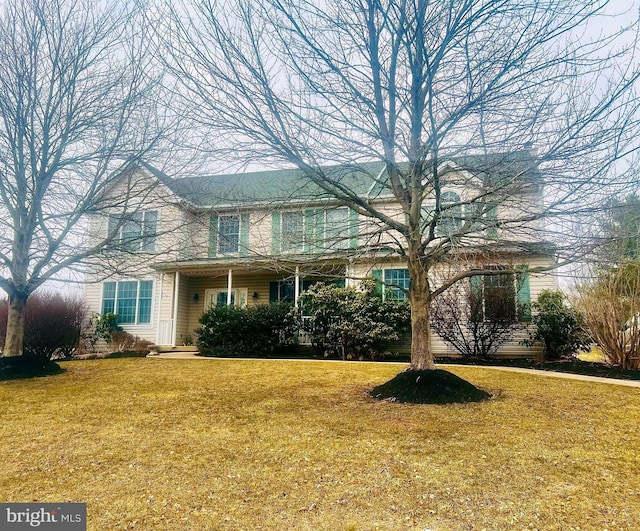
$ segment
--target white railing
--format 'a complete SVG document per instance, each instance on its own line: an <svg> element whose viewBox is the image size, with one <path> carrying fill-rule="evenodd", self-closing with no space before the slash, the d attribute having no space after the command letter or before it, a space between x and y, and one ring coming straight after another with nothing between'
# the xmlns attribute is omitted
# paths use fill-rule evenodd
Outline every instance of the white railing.
<svg viewBox="0 0 640 531"><path fill-rule="evenodd" d="M311 334L308 330L307 322L312 318L309 316L302 316L302 321L303 325L299 331L299 345L311 345Z"/></svg>
<svg viewBox="0 0 640 531"><path fill-rule="evenodd" d="M158 326L156 345L171 345L173 338L173 327L174 323L173 319L167 319L165 320L160 320Z"/></svg>

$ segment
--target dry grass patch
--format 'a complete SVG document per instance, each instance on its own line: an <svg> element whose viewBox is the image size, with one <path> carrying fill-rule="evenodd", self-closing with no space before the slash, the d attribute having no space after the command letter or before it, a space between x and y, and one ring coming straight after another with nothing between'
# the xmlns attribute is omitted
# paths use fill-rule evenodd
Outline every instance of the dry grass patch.
<svg viewBox="0 0 640 531"><path fill-rule="evenodd" d="M62 363L67 372L51 377L0 383L2 422L0 432L5 449L0 477L1 501L87 501L90 529L160 529L183 530L230 529L480 530L531 529L640 529L640 442L636 433L640 418L640 389L588 383L473 368L456 368L451 371L499 397L484 403L449 405L418 405L376 402L366 392L399 372L401 365L275 361L157 360L133 358Z"/></svg>

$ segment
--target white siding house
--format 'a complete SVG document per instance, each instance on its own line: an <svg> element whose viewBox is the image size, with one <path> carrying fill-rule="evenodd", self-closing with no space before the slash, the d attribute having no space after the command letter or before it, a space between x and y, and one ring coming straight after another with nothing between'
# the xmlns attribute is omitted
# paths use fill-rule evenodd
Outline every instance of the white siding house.
<svg viewBox="0 0 640 531"><path fill-rule="evenodd" d="M286 170L172 179L147 164L140 163L135 171L139 184L148 192L129 205L130 215L104 213L91 221L91 231L97 235L114 234L113 243L104 253L104 269L97 264L89 273L86 300L91 310L98 313L113 312L126 331L160 345L173 346L184 344L197 328L200 316L211 304L254 305L280 300L294 300L311 283L318 280L333 280L352 285L364 278L373 276L387 285L381 292L402 298L406 295L401 288L408 288L408 275L402 259L387 250L396 235L381 230L375 222L340 204L303 179L298 170ZM496 241L509 239L510 243L491 253L470 253L468 247L461 246L460 259L473 260L484 266L506 264L536 270L552 266L553 258L548 246L532 238L530 230L519 235L517 227L511 228L509 234L496 223L494 228ZM469 194L468 186L482 186L483 175L473 173L472 157L459 161L449 161L442 166L449 183L442 196L442 201L461 201ZM368 164L365 174L372 176L369 180L362 178L350 184L391 216L402 216L400 209L384 185L383 165ZM517 197L506 198L490 213L497 221L526 204L529 210L542 203L542 186L536 182L537 172L519 178L528 179ZM541 272L524 275L516 292L528 304L544 289L553 289L556 285L554 275ZM503 354L522 355L528 352L517 337L502 349ZM450 347L436 338L434 344L435 354L452 354ZM116 185L111 194L116 197L120 192ZM457 223L455 211L450 222Z"/></svg>

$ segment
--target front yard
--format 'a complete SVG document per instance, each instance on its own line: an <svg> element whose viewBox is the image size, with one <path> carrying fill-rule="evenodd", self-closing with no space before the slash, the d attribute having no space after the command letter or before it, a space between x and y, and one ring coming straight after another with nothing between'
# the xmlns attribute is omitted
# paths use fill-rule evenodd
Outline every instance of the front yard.
<svg viewBox="0 0 640 531"><path fill-rule="evenodd" d="M160 360L133 358L64 362L65 373L51 377L0 382L0 436L4 446L0 482L0 501L86 501L90 529L196 530L215 529L439 530L572 529L640 529L640 437L640 389L549 378L469 367L450 370L498 396L487 402L463 405L432 406L374 402L365 390L394 376L404 365L298 361Z"/></svg>

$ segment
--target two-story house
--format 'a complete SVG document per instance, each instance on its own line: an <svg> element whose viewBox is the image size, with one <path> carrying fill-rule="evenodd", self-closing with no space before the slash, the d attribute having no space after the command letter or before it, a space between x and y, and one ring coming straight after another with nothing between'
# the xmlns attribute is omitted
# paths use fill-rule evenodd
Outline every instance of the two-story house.
<svg viewBox="0 0 640 531"><path fill-rule="evenodd" d="M93 268L88 274L89 280L85 297L92 312L116 314L123 329L159 345L179 345L198 328L200 315L211 305L253 305L279 301L295 301L312 282L322 280L355 286L361 278L372 277L382 282L382 297L405 298L410 278L402 258L392 250L395 235L337 201L293 169L172 179L145 163L140 163L127 174L125 215L115 209L93 217L91 229L96 236L112 235L112 243L102 257L110 269ZM504 289L513 294L514 309L534 299L541 290L556 287L553 275L532 273L515 285L515 276L476 278L475 284L487 299L483 307L490 318L492 293ZM346 168L337 168L346 186L393 216L402 215L386 184L383 164L369 163L364 171L351 174ZM451 186L443 188L442 200L454 204L465 197L465 187L476 178L479 187L488 176L473 173L473 156L441 164ZM531 269L551 265L553 258L538 245L507 247L485 259L497 267L502 263L522 265ZM542 185L523 186L522 196L501 202L491 213L498 221L503 210L541 201ZM439 232L462 222L453 208L446 219L440 220ZM514 355L525 351L516 339L502 349ZM433 347L437 354L452 353L451 349L437 338ZM509 168L495 168L495 173L509 175ZM537 179L537 175L526 174L519 179ZM145 190L144 194L131 193L136 187ZM113 196L122 193L115 184ZM491 231L501 230L497 222Z"/></svg>

